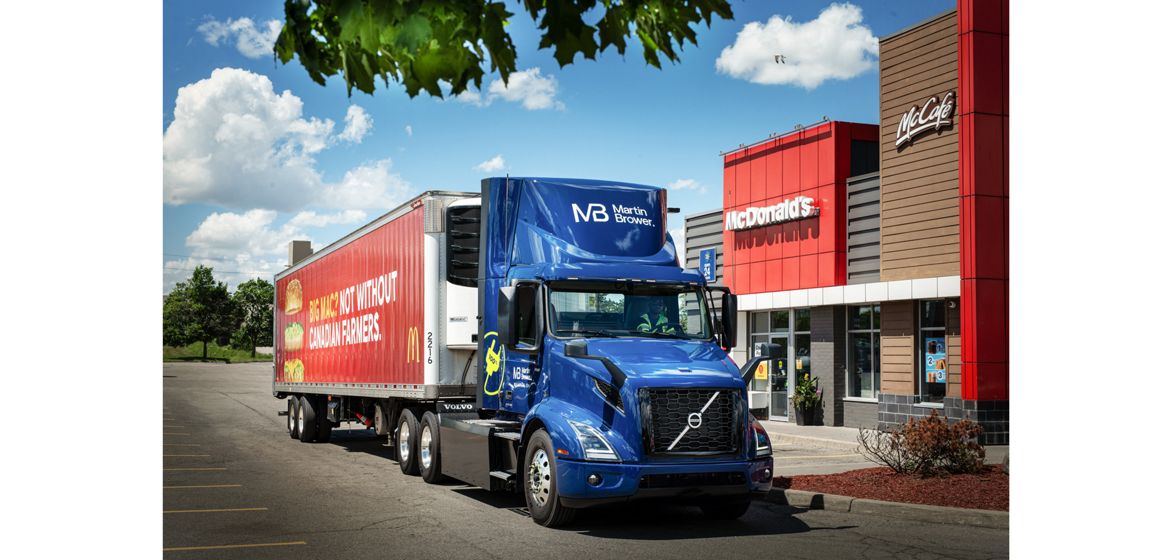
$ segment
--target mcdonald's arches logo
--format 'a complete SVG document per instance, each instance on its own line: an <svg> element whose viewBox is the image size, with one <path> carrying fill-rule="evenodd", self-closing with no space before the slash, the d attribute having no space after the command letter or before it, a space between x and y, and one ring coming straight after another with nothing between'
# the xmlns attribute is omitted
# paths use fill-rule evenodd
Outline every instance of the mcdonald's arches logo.
<svg viewBox="0 0 1168 560"><path fill-rule="evenodd" d="M411 326L408 331L406 363L414 362L416 363L420 363L420 340L418 328Z"/></svg>

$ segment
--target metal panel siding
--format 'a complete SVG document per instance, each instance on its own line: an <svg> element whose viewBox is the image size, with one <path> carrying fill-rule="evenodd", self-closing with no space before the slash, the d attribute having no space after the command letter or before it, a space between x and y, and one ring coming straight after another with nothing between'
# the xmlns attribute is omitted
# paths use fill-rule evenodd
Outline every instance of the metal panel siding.
<svg viewBox="0 0 1168 560"><path fill-rule="evenodd" d="M284 365L298 359L303 365L303 383L423 384L422 362L424 358L423 303L426 292L423 282L423 239L424 211L419 207L333 250L328 254L277 280L275 360L277 382L284 382ZM371 303L363 297L365 305L359 308L356 292L361 283L397 271L396 281L385 280L385 299ZM292 314L286 313L287 289L294 280L300 284L303 293L301 309ZM302 325L304 333L302 347L289 350L284 329L294 322ZM368 338L363 341L343 328L364 317L369 323ZM336 311L336 316L309 316L312 306ZM339 344L328 344L326 331L341 328ZM341 308L342 297L352 306Z"/></svg>
<svg viewBox="0 0 1168 560"><path fill-rule="evenodd" d="M849 179L847 183L848 200L847 275L847 284L854 284L879 281L881 262L880 228L881 224L881 195L879 174L875 173Z"/></svg>
<svg viewBox="0 0 1168 560"><path fill-rule="evenodd" d="M885 393L908 395L914 394L915 380L915 329L914 312L915 306L913 301L896 301L881 303L881 346L880 351L881 383L880 392Z"/></svg>
<svg viewBox="0 0 1168 560"><path fill-rule="evenodd" d="M819 215L807 219L734 232L726 232L725 243L728 285L737 293L745 294L839 285L846 282L846 175L851 166L851 145L853 140L875 142L879 134L877 126L840 122L830 122L810 127L724 156L724 207L727 211L766 206L801 195L814 197L820 209Z"/></svg>
<svg viewBox="0 0 1168 560"><path fill-rule="evenodd" d="M699 214L692 215L687 217L685 223L686 254L682 263L684 268L691 269L699 268L700 262L700 254L703 249L715 248L716 280L714 284L725 285L724 262L725 253L723 243L723 214L720 209Z"/></svg>
<svg viewBox="0 0 1168 560"><path fill-rule="evenodd" d="M955 113L953 128L921 134L911 143L899 148L895 146L896 131L903 113L936 95L958 90L957 45L957 14L952 12L884 39L880 46L880 139L881 143L880 188L881 210L880 224L881 250L879 281L955 275L959 274L957 237L958 215L958 141L962 119ZM958 95L956 102L959 113L964 100Z"/></svg>

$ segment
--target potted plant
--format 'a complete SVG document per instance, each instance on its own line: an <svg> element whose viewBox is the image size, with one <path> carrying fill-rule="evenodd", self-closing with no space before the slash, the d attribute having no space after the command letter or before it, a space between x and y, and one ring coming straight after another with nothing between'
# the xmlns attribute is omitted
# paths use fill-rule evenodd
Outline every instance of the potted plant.
<svg viewBox="0 0 1168 560"><path fill-rule="evenodd" d="M804 374L798 381L794 393L793 402L795 410L797 425L816 425L816 415L822 400L822 393L818 386L818 378L813 378L808 374Z"/></svg>

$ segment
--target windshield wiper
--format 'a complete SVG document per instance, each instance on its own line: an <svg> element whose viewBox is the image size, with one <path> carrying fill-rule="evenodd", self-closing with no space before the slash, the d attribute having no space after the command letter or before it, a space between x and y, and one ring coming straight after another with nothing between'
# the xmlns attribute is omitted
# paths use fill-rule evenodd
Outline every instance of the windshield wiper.
<svg viewBox="0 0 1168 560"><path fill-rule="evenodd" d="M659 338L682 339L689 339L690 337L674 333L652 332L639 332L636 334L645 336Z"/></svg>
<svg viewBox="0 0 1168 560"><path fill-rule="evenodd" d="M604 331L594 330L557 330L554 332L558 335L573 334L579 334L587 336L606 337L614 338L618 336Z"/></svg>

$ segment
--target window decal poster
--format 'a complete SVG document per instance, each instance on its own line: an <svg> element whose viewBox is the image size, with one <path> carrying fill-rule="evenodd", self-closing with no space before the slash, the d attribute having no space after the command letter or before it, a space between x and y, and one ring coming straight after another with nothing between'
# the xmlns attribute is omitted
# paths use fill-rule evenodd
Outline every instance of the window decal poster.
<svg viewBox="0 0 1168 560"><path fill-rule="evenodd" d="M945 346L944 337L927 337L925 340L925 366L927 382L932 383L945 383L947 374L947 352Z"/></svg>

